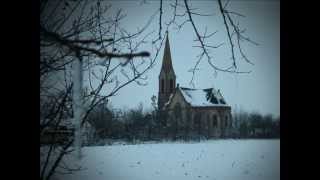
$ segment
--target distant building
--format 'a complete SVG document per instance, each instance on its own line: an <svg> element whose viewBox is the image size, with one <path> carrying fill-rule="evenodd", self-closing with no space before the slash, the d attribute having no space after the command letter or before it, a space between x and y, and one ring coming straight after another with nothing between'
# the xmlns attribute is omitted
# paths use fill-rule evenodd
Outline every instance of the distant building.
<svg viewBox="0 0 320 180"><path fill-rule="evenodd" d="M231 107L227 104L220 91L213 88L201 89L195 89L183 87L176 86L176 76L173 68L168 35L168 32L167 34L162 65L159 77L158 107L162 112L166 112L168 114L166 123L168 127L175 127L176 129L177 136L185 134L192 135L198 135L209 138L215 137L216 138L228 136L232 126Z"/></svg>

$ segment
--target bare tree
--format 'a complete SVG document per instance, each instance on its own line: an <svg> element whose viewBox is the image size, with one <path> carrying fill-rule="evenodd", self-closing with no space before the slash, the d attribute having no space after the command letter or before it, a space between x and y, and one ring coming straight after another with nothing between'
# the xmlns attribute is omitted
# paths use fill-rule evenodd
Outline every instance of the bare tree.
<svg viewBox="0 0 320 180"><path fill-rule="evenodd" d="M111 4L97 0L93 1L85 0L81 1L67 0L45 0L40 2L40 131L40 137L50 130L56 132L60 130L61 125L72 120L74 113L72 105L73 86L71 69L74 61L81 61L83 65L84 79L87 87L82 94L84 105L84 113L81 120L81 127L85 124L90 114L97 105L115 95L123 88L132 83L142 86L148 82L145 73L153 67L160 51L164 40L163 31L174 25L180 30L186 23L191 23L196 37L195 42L200 43L194 47L200 48L199 59L191 70L192 74L191 84L200 63L205 57L214 71L221 71L233 73L243 73L237 70L237 59L234 52L236 47L240 52L241 56L249 63L251 63L242 51L241 40L255 43L243 35L244 31L235 23L234 16L243 16L227 9L229 1L223 4L221 0L217 1L226 29L233 61L232 66L226 69L220 68L213 63L213 57L208 50L220 47L222 43L215 46L209 45L206 40L217 32L210 33L206 31L201 35L194 20L193 16L208 16L208 14L202 14L196 11L187 0L173 0L170 4L173 9L173 15L169 23L163 23L163 0L159 1L159 10L148 19L143 27L134 32L129 32L120 25L126 14L119 8L115 14L111 13ZM72 171L81 169L81 167L75 168L67 167L63 160L65 156L73 151L72 145L74 141L73 135L61 145L56 143L58 133L51 133L49 139L51 143L42 146L40 157L40 179L50 179L54 173L72 173ZM150 26L159 12L159 27L158 31L151 29ZM140 50L144 44L151 44L153 52ZM177 18L186 18L182 23L178 24ZM179 14L180 10L184 13Z"/></svg>
<svg viewBox="0 0 320 180"><path fill-rule="evenodd" d="M145 73L153 67L156 58L163 42L162 38L160 42L152 44L155 50L153 57L146 51L139 51L142 44L148 43L147 38L152 34L146 32L152 18L152 16L144 27L136 32L129 32L125 29L121 27L121 21L126 17L120 8L115 14L108 14L112 5L102 4L100 0L94 1L67 1L49 1L41 1L40 8L40 101L41 108L40 129L40 137L44 137L50 131L49 143L42 144L40 157L40 179L50 179L54 173L71 173L82 168L68 168L63 161L65 155L70 153L74 150L71 145L73 144L74 140L73 136L67 139L62 145L57 143L61 125L71 121L74 115L72 100L72 87L73 87L71 70L73 61L81 61L83 65L83 69L88 88L82 94L82 98L84 102L84 112L81 122L81 126L84 126L89 115L97 105L115 95L121 89L131 83L135 83L139 85L146 85L146 80Z"/></svg>

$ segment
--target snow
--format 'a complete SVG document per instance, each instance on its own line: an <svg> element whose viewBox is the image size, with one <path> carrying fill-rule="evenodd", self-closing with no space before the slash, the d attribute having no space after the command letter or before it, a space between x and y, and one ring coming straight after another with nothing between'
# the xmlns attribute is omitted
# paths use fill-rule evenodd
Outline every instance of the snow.
<svg viewBox="0 0 320 180"><path fill-rule="evenodd" d="M80 164L85 169L77 171L72 174L57 174L53 179L88 180L86 179L95 180L130 180L175 180L179 179L192 180L198 179L217 180L273 180L280 179L280 140L211 140L202 142L190 143L172 143L168 142L159 144L149 144L127 145L120 144L118 145L94 147L84 147L82 150L84 156L80 161L76 161L76 158L69 156L65 162Z"/></svg>
<svg viewBox="0 0 320 180"><path fill-rule="evenodd" d="M180 88L180 90L182 93L186 101L191 104L191 106L227 106L229 105L223 104L214 104L207 100L207 92L206 92L202 89L192 89ZM223 98L220 92L215 90L216 89L212 88L212 94L218 99L219 103L221 98L223 101Z"/></svg>
<svg viewBox="0 0 320 180"><path fill-rule="evenodd" d="M164 105L165 106L169 105L170 104L173 97L173 94L170 94L169 99Z"/></svg>
<svg viewBox="0 0 320 180"><path fill-rule="evenodd" d="M216 96L219 101L222 99L223 101L223 98L220 91L216 91L213 87L212 89L212 93Z"/></svg>

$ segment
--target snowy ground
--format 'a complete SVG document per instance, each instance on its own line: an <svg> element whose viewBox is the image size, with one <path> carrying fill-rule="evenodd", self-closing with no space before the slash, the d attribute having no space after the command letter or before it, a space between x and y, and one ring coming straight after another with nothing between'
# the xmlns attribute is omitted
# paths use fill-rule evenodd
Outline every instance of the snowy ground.
<svg viewBox="0 0 320 180"><path fill-rule="evenodd" d="M280 140L211 140L197 143L172 143L150 144L128 145L120 145L93 147L83 147L84 158L79 162L84 169L76 172L72 174L58 175L52 179L92 180L180 180L178 179L189 180L201 179L210 180L275 180L280 179Z"/></svg>

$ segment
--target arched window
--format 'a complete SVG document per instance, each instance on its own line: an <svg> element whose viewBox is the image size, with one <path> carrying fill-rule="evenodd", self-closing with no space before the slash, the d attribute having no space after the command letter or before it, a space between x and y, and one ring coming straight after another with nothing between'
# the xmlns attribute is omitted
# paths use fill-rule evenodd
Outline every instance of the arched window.
<svg viewBox="0 0 320 180"><path fill-rule="evenodd" d="M228 127L228 116L226 114L225 119L225 127Z"/></svg>
<svg viewBox="0 0 320 180"><path fill-rule="evenodd" d="M164 92L164 79L162 79L161 82L161 92Z"/></svg>
<svg viewBox="0 0 320 180"><path fill-rule="evenodd" d="M201 113L198 112L194 117L194 127L196 131L198 131L199 136L201 132L201 120L202 116L201 118Z"/></svg>
<svg viewBox="0 0 320 180"><path fill-rule="evenodd" d="M180 103L176 103L174 107L174 111L175 117L176 119L180 119L182 116L182 112Z"/></svg>
<svg viewBox="0 0 320 180"><path fill-rule="evenodd" d="M217 120L217 115L214 114L212 119L213 119L212 123L212 127L217 127L217 123L218 125Z"/></svg>
<svg viewBox="0 0 320 180"><path fill-rule="evenodd" d="M195 127L196 127L200 126L201 120L201 113L196 113L194 117L194 118L193 122L195 123L193 123Z"/></svg>

